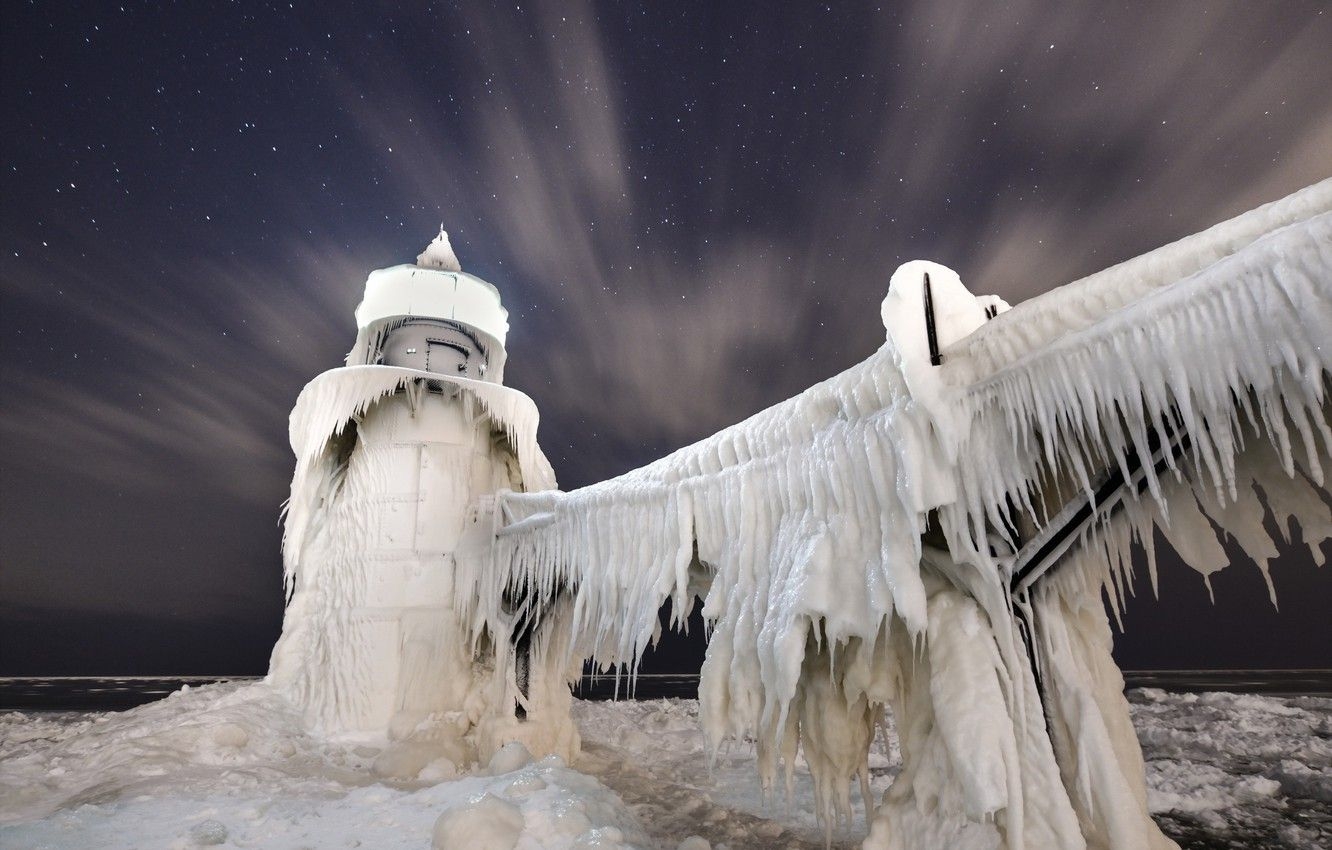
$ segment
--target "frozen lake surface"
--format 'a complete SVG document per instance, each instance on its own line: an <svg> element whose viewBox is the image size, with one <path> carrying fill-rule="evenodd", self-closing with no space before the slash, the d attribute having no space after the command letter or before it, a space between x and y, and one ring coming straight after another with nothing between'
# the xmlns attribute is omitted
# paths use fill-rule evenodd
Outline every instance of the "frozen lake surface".
<svg viewBox="0 0 1332 850"><path fill-rule="evenodd" d="M129 712L6 713L0 718L0 843L7 848L370 847L427 848L441 815L491 817L487 805L521 813L519 848L658 847L674 850L682 840L697 835L714 848L822 848L824 830L814 821L808 773L798 766L792 798L765 800L755 777L752 743L739 742L722 751L710 770L694 700L579 701L574 709L584 740L583 755L570 767L553 758L528 763L520 754L457 778L430 762L388 761L374 744L318 742L302 734L286 706L253 682L201 686ZM1187 848L1332 847L1332 697L1176 692L1150 688L1130 690L1133 718L1144 748L1151 808L1168 833ZM881 732L871 764L873 793L880 796L901 765L891 725ZM859 799L855 821L835 828L833 847L856 847L865 832Z"/></svg>
<svg viewBox="0 0 1332 850"><path fill-rule="evenodd" d="M0 710L58 711L81 710L122 710L159 700L187 685L194 687L221 681L254 682L262 677L250 676L227 677L211 676L168 677L151 676L71 677L0 677ZM1126 671L1124 675L1129 689L1151 687L1177 692L1219 691L1290 696L1332 696L1332 670L1188 670ZM697 698L700 677L695 673L646 673L638 675L635 699ZM626 698L627 680L616 681L615 676L585 676L574 695L592 700Z"/></svg>

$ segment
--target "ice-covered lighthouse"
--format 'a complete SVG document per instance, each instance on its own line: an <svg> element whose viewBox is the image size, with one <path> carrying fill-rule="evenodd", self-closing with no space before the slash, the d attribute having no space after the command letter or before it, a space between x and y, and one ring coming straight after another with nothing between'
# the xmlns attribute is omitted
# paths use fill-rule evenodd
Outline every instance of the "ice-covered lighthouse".
<svg viewBox="0 0 1332 850"><path fill-rule="evenodd" d="M284 567L290 600L281 637L272 655L269 680L302 709L313 728L328 733L384 733L398 738L444 722L449 736L473 751L454 757L474 757L511 736L517 698L523 725L541 725L543 707L505 689L503 672L514 635L494 626L474 632L459 622L454 601L471 589L458 587L458 559L488 553L494 531L481 500L499 490L530 491L555 487L553 474L535 439L537 412L528 396L502 385L508 317L495 286L462 271L442 227L439 235L413 263L372 271L355 314L358 335L344 366L320 374L304 388L290 417L290 441L297 458L284 533ZM572 728L544 730L545 749L570 750Z"/></svg>

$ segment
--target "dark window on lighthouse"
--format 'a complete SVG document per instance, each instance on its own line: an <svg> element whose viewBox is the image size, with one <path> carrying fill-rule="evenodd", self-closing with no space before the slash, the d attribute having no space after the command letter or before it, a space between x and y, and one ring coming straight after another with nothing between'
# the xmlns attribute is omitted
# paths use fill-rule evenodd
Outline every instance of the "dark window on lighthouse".
<svg viewBox="0 0 1332 850"><path fill-rule="evenodd" d="M447 340L427 339L426 371L448 374L467 373L470 352L463 345Z"/></svg>

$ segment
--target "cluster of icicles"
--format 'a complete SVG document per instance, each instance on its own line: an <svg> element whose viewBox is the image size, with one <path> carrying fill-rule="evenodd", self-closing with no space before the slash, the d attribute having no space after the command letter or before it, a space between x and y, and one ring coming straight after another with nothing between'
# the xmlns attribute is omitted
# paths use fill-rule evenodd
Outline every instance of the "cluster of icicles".
<svg viewBox="0 0 1332 850"><path fill-rule="evenodd" d="M533 621L533 681L549 683L587 658L629 677L658 632L658 609L669 599L679 627L698 597L711 635L700 688L701 716L713 747L732 737L757 741L761 781L769 788L803 756L814 779L819 814L829 825L850 812L854 777L873 815L867 847L1170 847L1147 815L1141 760L1113 659L1102 589L1119 605L1130 588L1130 551L1159 531L1204 578L1229 563L1220 530L1263 567L1277 549L1266 528L1288 536L1293 518L1315 554L1332 533L1324 476L1332 446L1327 392L1332 355L1332 180L1236 219L1010 309L996 298L974 297L942 266L917 262L898 269L884 305L887 343L867 360L789 400L644 468L577 491L561 493L536 441L537 412L526 396L489 383L449 377L450 391L494 420L518 459L524 492L502 494L493 509L495 545L457 553L454 609L478 645ZM291 417L297 461L285 537L289 587L317 565L299 562L339 483L339 438L372 404L396 393L414 399L427 389L416 370L359 365L360 339L347 368L312 381ZM1033 586L1013 591L1014 554L1069 500L1093 498L1099 475L1149 457L1163 433L1187 437L1116 513L1088 526L1055 572ZM881 802L868 800L868 752L885 707L894 712L905 767ZM922 315L928 273L943 363L934 366ZM496 658L497 676L514 676L505 658Z"/></svg>
<svg viewBox="0 0 1332 850"><path fill-rule="evenodd" d="M402 392L419 402L420 395L429 390L419 371L407 368L358 365L320 375L308 384L289 420L290 441L297 460L287 507L283 549L290 555L285 560L285 585L290 595L299 561L292 553L301 553L314 523L319 522L330 495L341 483L338 475L339 457L329 450L330 441L336 441L377 401ZM555 486L555 474L536 441L538 414L535 404L525 395L496 383L451 376L435 380L457 391L471 419L477 410L486 414L505 435L519 463L527 490L547 490Z"/></svg>
<svg viewBox="0 0 1332 850"><path fill-rule="evenodd" d="M851 779L866 779L868 748L885 705L896 713L907 766L880 808L867 847L897 847L930 837L1012 847L1168 846L1146 814L1138 752L1112 660L1101 589L1123 599L1132 542L1150 543L1156 527L1204 577L1229 562L1213 523L1263 565L1275 554L1263 517L1285 532L1294 517L1314 552L1332 532L1323 483L1332 440L1327 392L1332 349L1332 180L1176 243L1025 303L944 348L942 366L929 366L923 335L897 330L872 357L794 398L639 470L577 491L506 494L496 519L520 528L498 538L490 557L460 562L457 605L477 630L510 617L515 596L534 610L563 599L575 653L629 673L658 633L658 608L668 598L680 622L699 595L711 637L701 683L702 718L714 747L729 737L755 738L765 786L802 751L815 780L820 814L829 821L848 812ZM1022 543L1012 518L1022 514L1039 528L1062 499L1091 493L1097 472L1151 455L1151 433L1187 433L1186 448L1114 517L1093 525L1055 577L1015 598L1009 588L1010 553ZM1031 652L1022 646L1014 612L1040 623ZM1043 707L1032 676L1030 655L1047 685Z"/></svg>

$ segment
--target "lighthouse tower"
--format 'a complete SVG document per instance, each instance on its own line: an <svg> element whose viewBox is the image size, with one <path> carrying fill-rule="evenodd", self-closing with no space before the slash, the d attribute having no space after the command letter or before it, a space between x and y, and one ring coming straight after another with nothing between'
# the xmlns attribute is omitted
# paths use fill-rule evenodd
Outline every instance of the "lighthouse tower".
<svg viewBox="0 0 1332 850"><path fill-rule="evenodd" d="M322 373L304 388L291 415L290 438L298 459L285 521L284 560L290 600L268 680L301 708L313 729L327 733L405 738L429 726L452 742L445 750L454 762L473 760L502 740L478 747L472 730L516 723L513 696L494 691L492 673L510 649L512 634L477 633L458 616L460 552L487 552L494 529L478 520L477 501L499 490L528 491L555 487L551 468L535 443L536 409L528 396L502 385L508 317L495 286L462 271L444 230L411 264L372 271L356 314L357 338L344 366ZM542 734L546 749L566 752L578 746L572 727ZM523 723L540 720L524 705L516 711Z"/></svg>

